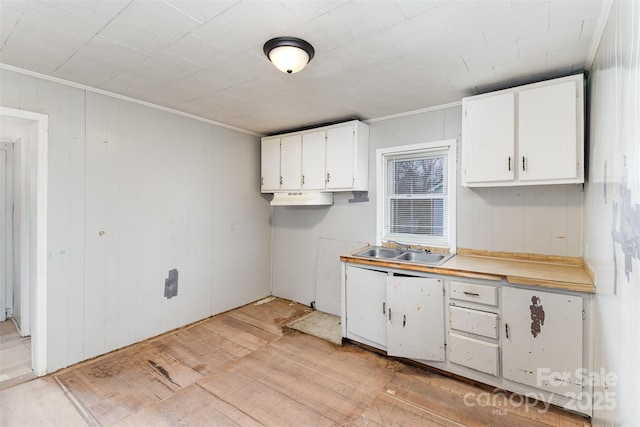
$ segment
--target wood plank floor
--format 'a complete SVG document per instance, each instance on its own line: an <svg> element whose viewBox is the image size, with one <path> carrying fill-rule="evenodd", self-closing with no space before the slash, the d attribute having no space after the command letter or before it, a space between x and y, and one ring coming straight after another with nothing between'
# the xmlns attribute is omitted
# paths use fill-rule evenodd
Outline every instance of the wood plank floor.
<svg viewBox="0 0 640 427"><path fill-rule="evenodd" d="M21 337L18 332L12 320L9 319L0 323L0 390L30 379L34 378L34 374L31 367L31 337Z"/></svg>
<svg viewBox="0 0 640 427"><path fill-rule="evenodd" d="M508 399L494 399L491 406L468 405L477 398L491 392L448 377L399 362L354 346L339 346L315 337L282 328L291 320L309 312L303 305L275 298L269 302L249 305L75 366L47 377L0 392L0 426L23 425L212 426L524 426L579 426L590 425L584 418L552 408L543 412L542 406L510 405ZM39 402L44 399L47 403L48 419ZM51 401L64 408L53 410Z"/></svg>

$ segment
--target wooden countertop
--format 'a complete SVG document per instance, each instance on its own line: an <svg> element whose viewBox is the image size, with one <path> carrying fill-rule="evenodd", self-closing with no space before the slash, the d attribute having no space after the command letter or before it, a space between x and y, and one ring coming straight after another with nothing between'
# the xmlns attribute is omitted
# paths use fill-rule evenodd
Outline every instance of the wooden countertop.
<svg viewBox="0 0 640 427"><path fill-rule="evenodd" d="M589 293L595 293L595 287L591 276L584 266L580 258L549 257L537 255L494 253L460 249L459 253L440 266L431 267L426 265L422 265L390 260L379 260L355 256L354 254L360 252L366 248L362 248L350 254L341 256L342 261L361 264L462 277L500 281L504 279L510 283Z"/></svg>

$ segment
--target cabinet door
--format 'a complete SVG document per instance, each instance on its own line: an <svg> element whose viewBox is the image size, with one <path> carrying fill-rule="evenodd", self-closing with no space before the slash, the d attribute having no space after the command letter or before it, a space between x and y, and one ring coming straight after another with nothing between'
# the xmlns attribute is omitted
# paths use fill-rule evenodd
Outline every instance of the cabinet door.
<svg viewBox="0 0 640 427"><path fill-rule="evenodd" d="M264 192L276 191L280 189L280 138L266 138L262 140L261 149L261 191Z"/></svg>
<svg viewBox="0 0 640 427"><path fill-rule="evenodd" d="M384 350L387 344L386 317L387 310L385 294L387 273L354 267L346 266L346 309L347 337L354 339Z"/></svg>
<svg viewBox="0 0 640 427"><path fill-rule="evenodd" d="M509 181L514 180L515 158L515 98L514 93L504 93L504 94L465 100L463 108L462 169L462 185L473 183Z"/></svg>
<svg viewBox="0 0 640 427"><path fill-rule="evenodd" d="M559 394L580 393L583 389L579 371L583 366L583 303L581 297L536 290L512 288L504 286L502 290L502 313L504 325L501 332L501 338L503 353L503 378Z"/></svg>
<svg viewBox="0 0 640 427"><path fill-rule="evenodd" d="M353 187L354 179L354 170L355 160L354 156L355 132L353 123L345 126L327 129L326 152L326 167L327 171L326 184L326 189L348 189Z"/></svg>
<svg viewBox="0 0 640 427"><path fill-rule="evenodd" d="M387 276L387 301L388 307L387 320L387 337L388 341L387 354L393 356L397 356L423 360L443 361L445 353L444 338L444 309L443 284L441 280L428 278Z"/></svg>
<svg viewBox="0 0 640 427"><path fill-rule="evenodd" d="M302 139L300 135L294 135L281 138L281 148L280 155L281 163L280 167L281 173L281 181L280 190L301 190L301 184Z"/></svg>
<svg viewBox="0 0 640 427"><path fill-rule="evenodd" d="M303 190L325 190L326 171L325 164L325 147L326 131L319 131L317 132L305 133L302 137L302 163L303 185Z"/></svg>
<svg viewBox="0 0 640 427"><path fill-rule="evenodd" d="M576 178L578 173L577 156L577 88L575 80L521 91L518 95L518 136L520 153L518 157L519 172L520 181L551 180Z"/></svg>

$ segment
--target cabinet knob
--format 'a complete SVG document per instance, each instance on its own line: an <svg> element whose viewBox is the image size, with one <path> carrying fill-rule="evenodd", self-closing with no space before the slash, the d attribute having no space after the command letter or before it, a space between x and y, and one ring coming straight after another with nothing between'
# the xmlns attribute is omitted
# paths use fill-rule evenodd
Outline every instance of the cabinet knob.
<svg viewBox="0 0 640 427"><path fill-rule="evenodd" d="M508 170L511 171L511 158L509 155L508 160Z"/></svg>
<svg viewBox="0 0 640 427"><path fill-rule="evenodd" d="M406 325L406 315L403 315L403 327L407 326Z"/></svg>
<svg viewBox="0 0 640 427"><path fill-rule="evenodd" d="M283 179L281 175L279 182L281 186L283 183Z"/></svg>
<svg viewBox="0 0 640 427"><path fill-rule="evenodd" d="M331 174L327 173L327 177L326 182L328 183L330 180L330 175Z"/></svg>
<svg viewBox="0 0 640 427"><path fill-rule="evenodd" d="M382 307L382 313L385 314L386 314L386 302L383 302Z"/></svg>
<svg viewBox="0 0 640 427"><path fill-rule="evenodd" d="M505 323L505 328L506 338L509 339L509 332L508 323Z"/></svg>
<svg viewBox="0 0 640 427"><path fill-rule="evenodd" d="M302 175L302 183L304 186L305 182L305 177L306 176Z"/></svg>
<svg viewBox="0 0 640 427"><path fill-rule="evenodd" d="M524 155L522 158L522 170L525 171L526 171L526 160Z"/></svg>

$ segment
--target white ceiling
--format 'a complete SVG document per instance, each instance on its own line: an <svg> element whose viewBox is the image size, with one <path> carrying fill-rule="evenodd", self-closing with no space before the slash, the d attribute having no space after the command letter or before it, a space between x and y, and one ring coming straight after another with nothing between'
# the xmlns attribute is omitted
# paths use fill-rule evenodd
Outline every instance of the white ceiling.
<svg viewBox="0 0 640 427"><path fill-rule="evenodd" d="M146 101L250 131L265 134L353 118L367 120L458 101L464 96L582 71L589 67L608 5L607 0L464 1L407 0L365 1L243 1L151 0L17 1L1 0L0 5L1 63ZM313 45L317 55L303 71L288 76L272 66L262 52L263 44L271 38L284 35L301 37Z"/></svg>

